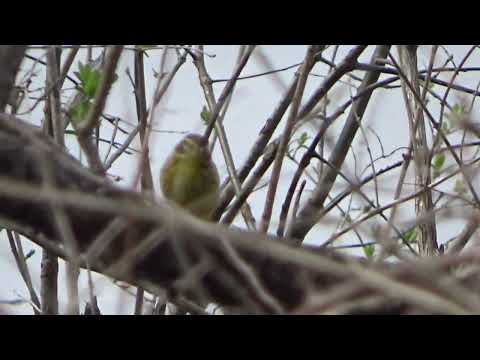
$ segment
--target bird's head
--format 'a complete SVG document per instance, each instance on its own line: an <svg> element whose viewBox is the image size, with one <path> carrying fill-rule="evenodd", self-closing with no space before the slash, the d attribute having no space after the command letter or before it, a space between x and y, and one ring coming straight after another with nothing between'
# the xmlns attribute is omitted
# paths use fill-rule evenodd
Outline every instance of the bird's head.
<svg viewBox="0 0 480 360"><path fill-rule="evenodd" d="M208 148L208 140L201 136L197 134L189 134L176 146L175 150L175 154L181 158L185 160L198 161L202 162L209 161L211 157L210 152Z"/></svg>

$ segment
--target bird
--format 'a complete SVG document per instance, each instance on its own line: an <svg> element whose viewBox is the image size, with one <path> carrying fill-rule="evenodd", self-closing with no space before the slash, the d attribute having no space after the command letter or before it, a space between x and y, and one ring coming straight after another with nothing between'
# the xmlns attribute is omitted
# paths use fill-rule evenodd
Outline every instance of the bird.
<svg viewBox="0 0 480 360"><path fill-rule="evenodd" d="M215 209L218 204L220 191L219 186L219 174L208 147L208 139L198 134L189 134L182 139L175 147L171 154L170 154L160 172L160 184L164 197L198 218L208 221L212 221L212 216Z"/></svg>

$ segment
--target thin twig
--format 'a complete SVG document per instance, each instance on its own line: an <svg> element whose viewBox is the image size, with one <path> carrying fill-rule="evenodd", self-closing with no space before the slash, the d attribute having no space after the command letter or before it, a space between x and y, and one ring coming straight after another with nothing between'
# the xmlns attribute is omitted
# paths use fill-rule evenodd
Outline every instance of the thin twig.
<svg viewBox="0 0 480 360"><path fill-rule="evenodd" d="M75 123L78 135L78 140L88 159L90 165L95 173L100 174L105 174L105 169L99 157L97 148L93 146L90 140L91 132L98 124L101 113L105 106L108 93L115 79L115 71L123 49L123 46L113 46L107 57L102 73L103 75L96 93L93 104L84 120L80 123Z"/></svg>
<svg viewBox="0 0 480 360"><path fill-rule="evenodd" d="M303 65L300 70L299 78L295 92L292 100L292 104L285 128L277 151L275 157L269 187L267 192L265 205L262 215L259 231L263 232L267 232L269 227L277 188L285 153L287 149L295 122L296 122L301 101L308 77L309 72L310 72L315 64L315 57L320 49L318 45L313 45L308 48Z"/></svg>

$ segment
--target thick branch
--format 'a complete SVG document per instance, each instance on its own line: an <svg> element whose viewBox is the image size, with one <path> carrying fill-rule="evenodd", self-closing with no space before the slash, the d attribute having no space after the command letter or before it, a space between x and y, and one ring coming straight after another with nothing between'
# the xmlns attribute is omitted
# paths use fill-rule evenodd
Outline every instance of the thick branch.
<svg viewBox="0 0 480 360"><path fill-rule="evenodd" d="M431 177L430 175L429 150L427 141L424 117L421 105L410 89L402 78L402 87L409 120L410 135L413 151L413 156L415 168L415 186L417 190L425 188L430 182ZM435 220L435 216L433 211L432 192L427 188L421 195L415 199L416 217L423 217L427 212L430 216L429 220L419 226L419 234L418 243L420 255L434 255L438 249ZM413 87L413 91L420 95L420 85L418 77L417 58L416 52L417 46L398 46L401 67L402 67L408 81L410 81Z"/></svg>
<svg viewBox="0 0 480 360"><path fill-rule="evenodd" d="M14 85L16 76L25 52L27 46L23 45L2 45L0 48L0 112L4 111L9 99L10 93Z"/></svg>

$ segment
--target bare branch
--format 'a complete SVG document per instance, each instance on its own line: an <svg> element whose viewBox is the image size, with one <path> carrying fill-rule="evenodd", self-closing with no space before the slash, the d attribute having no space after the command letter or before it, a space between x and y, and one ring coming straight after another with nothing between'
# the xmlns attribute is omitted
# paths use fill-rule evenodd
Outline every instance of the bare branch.
<svg viewBox="0 0 480 360"><path fill-rule="evenodd" d="M302 208L296 220L292 225L292 237L298 239L296 243L300 244L303 238L316 222L318 214L322 207L325 200L333 185L337 175L336 171L331 168L326 170L320 182L312 195L308 200L306 205ZM371 90L367 95L355 101L341 133L336 144L329 161L335 168L340 168L345 158L358 128L371 96ZM364 79L357 92L361 92L367 87L377 81L380 75L379 71L373 71L366 74ZM390 46L382 45L377 47L370 63L375 64L378 59L386 58L389 52Z"/></svg>
<svg viewBox="0 0 480 360"><path fill-rule="evenodd" d="M27 46L25 45L0 45L0 112L4 112L4 111L9 99L11 91L15 83L15 79L19 68L24 56Z"/></svg>

